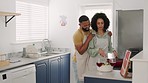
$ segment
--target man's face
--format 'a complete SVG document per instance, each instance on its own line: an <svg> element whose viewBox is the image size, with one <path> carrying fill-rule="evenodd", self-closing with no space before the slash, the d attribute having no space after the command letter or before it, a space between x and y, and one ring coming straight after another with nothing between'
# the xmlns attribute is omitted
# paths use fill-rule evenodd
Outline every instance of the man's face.
<svg viewBox="0 0 148 83"><path fill-rule="evenodd" d="M86 32L90 30L90 21L88 20L89 21L84 21L79 24L83 31Z"/></svg>

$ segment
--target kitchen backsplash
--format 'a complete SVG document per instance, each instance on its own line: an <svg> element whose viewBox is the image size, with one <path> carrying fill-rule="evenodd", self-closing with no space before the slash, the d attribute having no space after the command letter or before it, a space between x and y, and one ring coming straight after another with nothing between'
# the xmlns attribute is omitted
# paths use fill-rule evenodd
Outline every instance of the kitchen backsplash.
<svg viewBox="0 0 148 83"><path fill-rule="evenodd" d="M52 48L51 47L50 52L70 52L70 49L68 48Z"/></svg>
<svg viewBox="0 0 148 83"><path fill-rule="evenodd" d="M53 47L49 49L49 52L54 53L59 53L70 52L70 48L57 48ZM9 59L13 57L22 57L23 55L23 51L18 51L20 52L14 52L6 54L6 58ZM40 51L41 47L38 52L40 52L42 51Z"/></svg>

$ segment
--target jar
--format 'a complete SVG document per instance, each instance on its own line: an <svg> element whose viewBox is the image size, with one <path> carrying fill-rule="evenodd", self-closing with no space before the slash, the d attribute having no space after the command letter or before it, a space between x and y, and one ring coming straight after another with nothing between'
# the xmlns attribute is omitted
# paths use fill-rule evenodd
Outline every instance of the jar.
<svg viewBox="0 0 148 83"><path fill-rule="evenodd" d="M6 59L6 54L1 53L0 56L0 61L5 61Z"/></svg>
<svg viewBox="0 0 148 83"><path fill-rule="evenodd" d="M1 67L9 65L9 60L6 59L6 54L2 53L0 53L0 67Z"/></svg>

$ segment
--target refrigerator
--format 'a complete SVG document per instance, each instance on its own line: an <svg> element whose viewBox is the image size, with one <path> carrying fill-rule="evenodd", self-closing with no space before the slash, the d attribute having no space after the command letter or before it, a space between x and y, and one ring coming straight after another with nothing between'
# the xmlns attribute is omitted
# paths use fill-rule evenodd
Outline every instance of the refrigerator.
<svg viewBox="0 0 148 83"><path fill-rule="evenodd" d="M117 22L116 20L117 24L117 49L119 57L119 58L123 58L125 54L125 51L128 50L132 51L131 57L132 57L138 53L142 50L143 50L143 10L141 9L137 10L117 10L116 12L117 20L116 18Z"/></svg>

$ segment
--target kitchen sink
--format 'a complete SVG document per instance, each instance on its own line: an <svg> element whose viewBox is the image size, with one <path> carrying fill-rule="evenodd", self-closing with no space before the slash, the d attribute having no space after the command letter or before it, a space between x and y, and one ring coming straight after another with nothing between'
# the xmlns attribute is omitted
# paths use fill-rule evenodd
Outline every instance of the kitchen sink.
<svg viewBox="0 0 148 83"><path fill-rule="evenodd" d="M61 54L61 52L54 52L50 53L47 53L42 56L50 56L54 55Z"/></svg>

